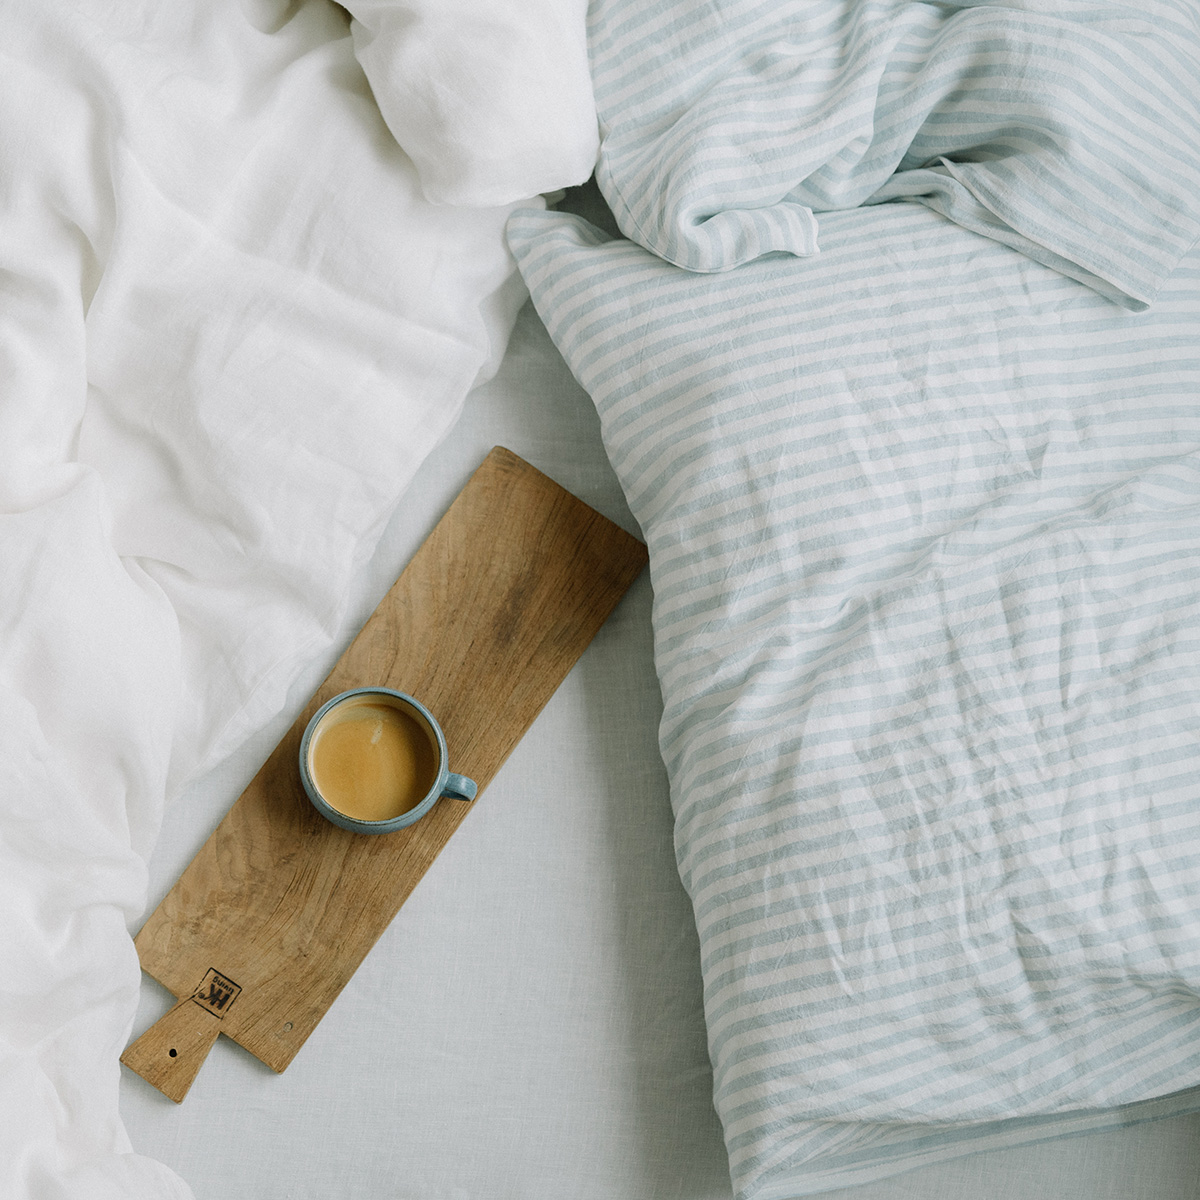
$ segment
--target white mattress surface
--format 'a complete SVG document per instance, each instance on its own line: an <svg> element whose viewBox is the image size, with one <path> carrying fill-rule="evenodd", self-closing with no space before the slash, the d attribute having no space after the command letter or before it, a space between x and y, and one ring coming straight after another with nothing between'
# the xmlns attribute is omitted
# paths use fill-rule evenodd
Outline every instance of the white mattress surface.
<svg viewBox="0 0 1200 1200"><path fill-rule="evenodd" d="M122 1113L135 1149L170 1164L199 1196L238 1195L263 1200L561 1200L727 1200L730 1192L723 1142L711 1102L695 926L676 872L667 786L656 743L661 702L651 656L649 579L643 575L621 604L286 1073L278 1077L238 1046L221 1038L182 1106L176 1106L130 1072L122 1071ZM298 682L283 713L248 746L196 785L168 813L151 864L150 906L166 892L490 447L505 444L606 515L637 533L603 451L595 412L526 305L498 376L470 397L462 420L417 476L353 602L341 643ZM1200 1115L973 1156L830 1196L847 1200L1194 1200L1200 1197ZM167 1010L171 998L147 977L135 1034Z"/></svg>

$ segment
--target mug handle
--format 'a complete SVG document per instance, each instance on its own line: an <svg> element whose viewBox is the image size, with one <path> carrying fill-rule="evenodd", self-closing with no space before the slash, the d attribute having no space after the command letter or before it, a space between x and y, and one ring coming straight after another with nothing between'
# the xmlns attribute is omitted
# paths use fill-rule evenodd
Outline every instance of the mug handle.
<svg viewBox="0 0 1200 1200"><path fill-rule="evenodd" d="M442 796L469 802L474 799L477 793L477 786L475 782L466 776L448 772L445 783L440 794Z"/></svg>

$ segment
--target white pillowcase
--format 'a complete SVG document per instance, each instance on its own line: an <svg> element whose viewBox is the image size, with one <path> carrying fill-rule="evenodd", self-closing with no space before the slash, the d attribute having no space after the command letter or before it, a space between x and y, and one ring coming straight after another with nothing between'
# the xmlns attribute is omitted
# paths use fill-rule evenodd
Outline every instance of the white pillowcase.
<svg viewBox="0 0 1200 1200"><path fill-rule="evenodd" d="M344 4L351 15L355 50L390 130L416 166L425 196L432 202L468 206L494 206L581 183L591 175L598 153L598 131L586 47L587 0L362 0Z"/></svg>

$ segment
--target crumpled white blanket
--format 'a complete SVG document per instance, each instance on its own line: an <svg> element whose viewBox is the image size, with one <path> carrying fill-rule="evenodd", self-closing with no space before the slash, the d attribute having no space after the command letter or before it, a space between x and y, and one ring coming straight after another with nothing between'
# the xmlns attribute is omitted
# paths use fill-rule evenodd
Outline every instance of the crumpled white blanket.
<svg viewBox="0 0 1200 1200"><path fill-rule="evenodd" d="M416 166L425 196L440 204L495 205L580 184L590 177L599 151L599 131L586 45L587 0L345 0L357 53L389 129Z"/></svg>
<svg viewBox="0 0 1200 1200"><path fill-rule="evenodd" d="M132 1153L117 1112L118 1057L129 1037L141 977L129 932L143 916L148 855L166 798L276 713L298 668L332 644L347 587L415 471L452 425L467 390L496 367L523 292L502 240L508 209L436 209L421 196L414 170L386 130L354 56L345 13L326 1L186 0L136 2L0 0L0 913L0 1194L10 1200L130 1200L191 1195L168 1168Z"/></svg>

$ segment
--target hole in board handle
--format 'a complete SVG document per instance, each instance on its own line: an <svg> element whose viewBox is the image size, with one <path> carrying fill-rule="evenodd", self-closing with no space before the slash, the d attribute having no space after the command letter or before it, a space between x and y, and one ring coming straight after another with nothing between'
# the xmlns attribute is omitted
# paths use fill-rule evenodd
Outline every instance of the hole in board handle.
<svg viewBox="0 0 1200 1200"><path fill-rule="evenodd" d="M169 1056L173 1058L177 1056L177 1051L175 1048L171 1048L168 1052Z"/></svg>

